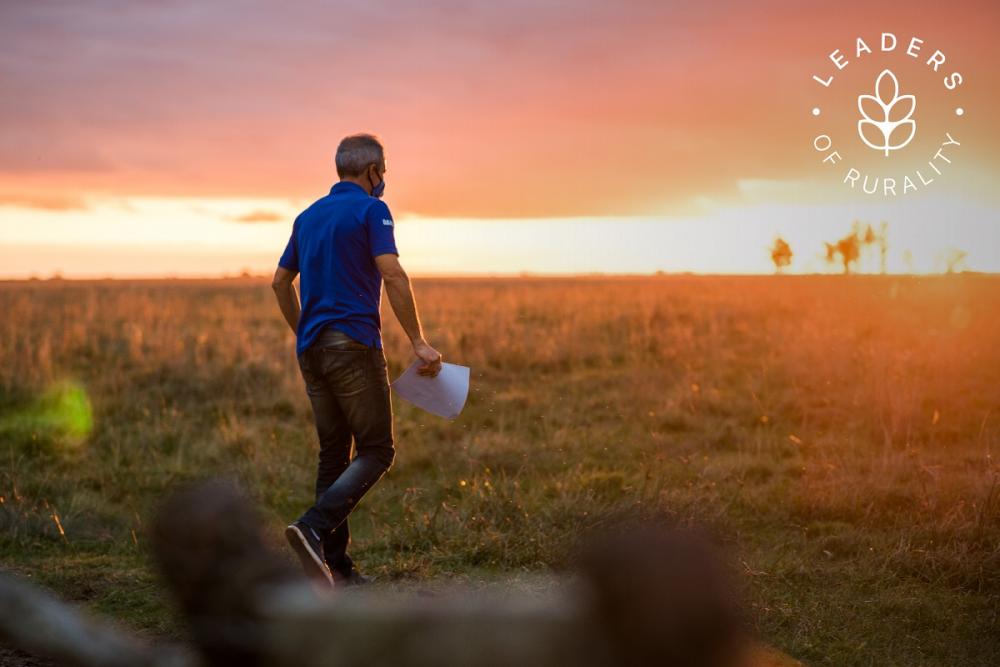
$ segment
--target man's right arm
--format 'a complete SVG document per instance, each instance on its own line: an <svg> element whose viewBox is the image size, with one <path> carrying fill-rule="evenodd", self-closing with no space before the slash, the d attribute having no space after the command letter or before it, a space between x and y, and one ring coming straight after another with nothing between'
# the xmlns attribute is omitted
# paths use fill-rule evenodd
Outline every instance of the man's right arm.
<svg viewBox="0 0 1000 667"><path fill-rule="evenodd" d="M441 370L441 355L424 340L415 302L408 276L399 262L398 256L392 253L379 254L374 258L377 267L381 274L386 286L386 290L393 311L410 340L416 355L425 363L417 368L420 375L436 376Z"/></svg>

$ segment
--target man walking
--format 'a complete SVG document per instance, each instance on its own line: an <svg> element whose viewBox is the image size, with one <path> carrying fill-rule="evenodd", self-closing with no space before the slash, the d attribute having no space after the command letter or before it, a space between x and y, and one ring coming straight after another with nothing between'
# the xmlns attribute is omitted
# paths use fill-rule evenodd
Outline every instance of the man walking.
<svg viewBox="0 0 1000 667"><path fill-rule="evenodd" d="M380 307L383 280L392 309L410 340L417 357L424 363L418 368L421 375L436 376L441 370L441 355L424 340L408 276L399 263L392 216L386 204L380 200L385 186L385 155L380 141L374 135L358 134L341 140L335 158L339 182L297 217L272 282L280 310L296 336L296 355L313 411L320 445L315 504L285 529L286 537L309 575L332 586L368 583L373 578L360 573L346 552L350 541L348 515L394 462L395 449L386 360L382 349ZM301 304L292 281L300 274ZM356 455L351 459L352 439Z"/></svg>

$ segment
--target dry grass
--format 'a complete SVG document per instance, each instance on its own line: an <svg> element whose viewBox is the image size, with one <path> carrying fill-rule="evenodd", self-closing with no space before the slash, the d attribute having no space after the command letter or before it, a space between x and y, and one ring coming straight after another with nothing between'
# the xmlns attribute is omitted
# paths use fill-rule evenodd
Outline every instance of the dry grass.
<svg viewBox="0 0 1000 667"><path fill-rule="evenodd" d="M394 467L352 517L354 559L387 579L540 570L560 564L575 533L622 508L667 512L713 525L730 538L745 570L754 620L764 638L810 664L988 665L1000 654L1000 468L991 451L999 445L1000 280L976 276L907 278L859 277L418 280L415 287L429 339L451 361L472 366L474 387L464 415L450 424L395 401L398 455ZM143 556L143 524L163 490L179 479L217 472L240 476L277 528L308 504L317 452L311 417L288 332L263 281L236 280L211 282L11 283L0 285L0 496L0 553L5 564L33 575L65 594L154 632L173 628ZM411 359L400 330L386 310L385 347L394 377Z"/></svg>

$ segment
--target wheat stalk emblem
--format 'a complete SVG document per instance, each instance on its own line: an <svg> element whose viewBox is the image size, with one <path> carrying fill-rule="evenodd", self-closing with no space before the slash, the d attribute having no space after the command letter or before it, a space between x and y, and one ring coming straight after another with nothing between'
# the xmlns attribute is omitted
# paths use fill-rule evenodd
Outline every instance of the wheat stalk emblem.
<svg viewBox="0 0 1000 667"><path fill-rule="evenodd" d="M864 143L872 149L883 151L886 157L891 150L898 150L908 145L915 135L916 123L911 117L915 111L916 101L914 95L900 95L898 79L889 69L885 69L878 76L875 83L875 95L862 94L858 96L858 107L862 117L858 122L858 133Z"/></svg>

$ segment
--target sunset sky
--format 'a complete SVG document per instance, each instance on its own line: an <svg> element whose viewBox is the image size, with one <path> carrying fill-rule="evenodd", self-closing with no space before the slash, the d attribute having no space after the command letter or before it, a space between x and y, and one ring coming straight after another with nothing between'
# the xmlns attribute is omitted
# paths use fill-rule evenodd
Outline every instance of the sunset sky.
<svg viewBox="0 0 1000 667"><path fill-rule="evenodd" d="M822 244L849 233L852 220L888 221L891 271L941 271L949 254L964 250L968 269L1000 273L1000 130L996 122L1000 91L1000 2L939 3L663 2L202 2L175 0L164 2L3 2L0 13L0 277L206 275L273 271L296 215L337 181L332 157L340 136L362 130L379 134L387 148L386 202L395 214L401 262L414 274L692 271L710 273L759 273L773 270L767 248L779 233L793 245L792 272L828 271ZM897 73L901 91L916 95L914 140L889 157L865 147L856 135L858 94L873 94L876 75L887 67ZM936 180L902 196L870 195L841 182L852 164L867 173L899 179L920 169ZM813 139L825 132L841 150L843 162L825 165ZM962 145L948 147L940 175L926 167L947 133ZM893 32L899 43L891 53L879 49L881 32ZM962 84L950 91L941 82L951 72L961 72ZM925 62L937 49L947 57L939 72ZM828 57L837 48L850 63L841 70ZM919 58L905 54L912 37L920 39ZM858 36L874 53L854 56ZM829 88L813 80L835 75Z"/></svg>

